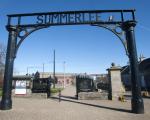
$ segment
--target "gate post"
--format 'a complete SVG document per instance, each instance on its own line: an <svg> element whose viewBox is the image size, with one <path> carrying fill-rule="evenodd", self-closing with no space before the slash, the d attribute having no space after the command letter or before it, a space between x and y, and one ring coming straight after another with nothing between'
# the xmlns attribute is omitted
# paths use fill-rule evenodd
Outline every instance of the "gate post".
<svg viewBox="0 0 150 120"><path fill-rule="evenodd" d="M132 112L135 113L140 114L144 113L144 105L143 100L141 94L141 89L139 75L138 61L137 54L135 38L134 32L134 28L136 25L136 21L128 21L124 23L123 24L123 28L125 32L126 36L127 45L129 56L130 63L131 75L131 82L132 94L132 98L131 102Z"/></svg>
<svg viewBox="0 0 150 120"><path fill-rule="evenodd" d="M11 97L12 85L13 69L14 61L16 53L16 49L17 35L16 27L11 26L7 26L7 29L9 33L7 48L7 52L6 56L5 67L4 79L3 84L3 91L1 103L1 107L0 109L3 110L8 110L12 108L12 102Z"/></svg>

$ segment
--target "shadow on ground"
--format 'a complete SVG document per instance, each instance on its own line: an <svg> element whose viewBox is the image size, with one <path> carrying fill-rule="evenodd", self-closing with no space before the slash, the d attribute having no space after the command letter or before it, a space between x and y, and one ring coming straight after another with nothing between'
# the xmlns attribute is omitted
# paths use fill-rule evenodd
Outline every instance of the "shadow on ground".
<svg viewBox="0 0 150 120"><path fill-rule="evenodd" d="M132 96L133 95L124 95L126 99L127 100L131 100ZM150 96L142 96L142 98L146 99L150 99Z"/></svg>
<svg viewBox="0 0 150 120"><path fill-rule="evenodd" d="M73 101L78 99L75 97L65 96L61 96L61 98L57 97L50 97L50 99L56 100L60 101L58 102L65 101L75 103L89 106L100 108L112 110L117 111L124 112L131 113L131 110L129 110L117 108L108 107L104 106L91 104L83 102L75 101ZM66 98L68 99L65 99Z"/></svg>
<svg viewBox="0 0 150 120"><path fill-rule="evenodd" d="M77 97L67 96L61 95L61 97L70 99L77 100Z"/></svg>

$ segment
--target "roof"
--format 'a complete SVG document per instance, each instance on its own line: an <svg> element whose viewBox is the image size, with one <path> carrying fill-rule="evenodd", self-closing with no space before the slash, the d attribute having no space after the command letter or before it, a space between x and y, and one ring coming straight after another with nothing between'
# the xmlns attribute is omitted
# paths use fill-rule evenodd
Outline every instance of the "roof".
<svg viewBox="0 0 150 120"><path fill-rule="evenodd" d="M148 58L140 62L139 69L141 72L144 71L144 70L149 68L150 70L150 58Z"/></svg>
<svg viewBox="0 0 150 120"><path fill-rule="evenodd" d="M146 58L148 59L144 59L143 61L139 62L139 71L142 72L146 70L146 69L150 69L150 58ZM125 65L127 66L123 66L121 72L121 74L129 74L129 68L130 70L129 65Z"/></svg>
<svg viewBox="0 0 150 120"><path fill-rule="evenodd" d="M16 75L18 76L13 76L13 80L31 80L32 77L31 76L21 75Z"/></svg>

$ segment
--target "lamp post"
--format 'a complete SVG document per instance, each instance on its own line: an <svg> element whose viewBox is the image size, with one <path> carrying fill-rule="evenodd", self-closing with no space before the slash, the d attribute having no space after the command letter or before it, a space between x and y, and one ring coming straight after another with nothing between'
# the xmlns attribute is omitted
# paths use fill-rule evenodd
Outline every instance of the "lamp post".
<svg viewBox="0 0 150 120"><path fill-rule="evenodd" d="M45 64L43 62L43 69L42 78L44 78L44 74Z"/></svg>
<svg viewBox="0 0 150 120"><path fill-rule="evenodd" d="M29 68L27 66L27 76L28 74L28 70Z"/></svg>
<svg viewBox="0 0 150 120"><path fill-rule="evenodd" d="M53 88L55 88L55 79L56 81L55 74L55 49L54 51L54 55L53 68L53 77L54 79Z"/></svg>
<svg viewBox="0 0 150 120"><path fill-rule="evenodd" d="M62 77L64 77L63 80L64 78L63 82L64 80L63 84L63 88L67 87L66 86L65 75L65 66L66 62L64 60L63 65L64 76Z"/></svg>

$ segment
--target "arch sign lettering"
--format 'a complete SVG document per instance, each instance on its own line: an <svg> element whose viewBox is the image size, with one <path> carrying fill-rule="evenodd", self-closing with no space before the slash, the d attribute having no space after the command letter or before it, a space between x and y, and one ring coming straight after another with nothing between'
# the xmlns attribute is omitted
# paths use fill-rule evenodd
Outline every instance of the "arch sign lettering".
<svg viewBox="0 0 150 120"><path fill-rule="evenodd" d="M4 78L3 93L1 103L1 109L3 110L7 110L12 108L11 90L12 84L13 66L16 55L20 45L25 39L28 36L33 32L40 29L47 28L51 26L68 25L81 25L85 24L99 27L104 28L114 33L121 41L129 58L131 71L132 94L131 107L133 113L144 113L144 108L143 101L141 95L141 91L139 79L138 74L138 64L136 47L134 31L134 27L136 26L135 14L135 10L89 10L85 11L72 11L56 12L36 13L20 14L16 14L8 15L8 23L6 27L9 33L6 59L5 70Z"/></svg>

